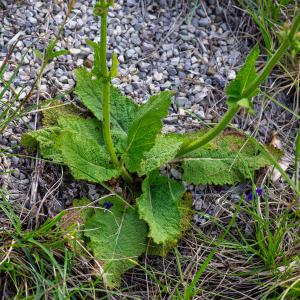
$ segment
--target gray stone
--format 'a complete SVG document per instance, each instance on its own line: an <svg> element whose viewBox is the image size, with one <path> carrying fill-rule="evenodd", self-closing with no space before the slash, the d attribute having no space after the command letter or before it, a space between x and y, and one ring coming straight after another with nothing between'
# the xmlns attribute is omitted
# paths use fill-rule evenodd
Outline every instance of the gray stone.
<svg viewBox="0 0 300 300"><path fill-rule="evenodd" d="M207 18L203 18L199 19L198 23L200 27L208 27L211 23L210 19L206 17Z"/></svg>
<svg viewBox="0 0 300 300"><path fill-rule="evenodd" d="M126 51L126 56L127 58L131 58L135 56L136 54L135 50L134 49L130 49Z"/></svg>
<svg viewBox="0 0 300 300"><path fill-rule="evenodd" d="M138 35L136 34L138 33L133 33L131 36L131 42L135 45L140 45L141 41Z"/></svg>
<svg viewBox="0 0 300 300"><path fill-rule="evenodd" d="M181 174L177 169L173 168L171 168L170 171L171 175L176 179L177 179L177 180L181 178Z"/></svg>
<svg viewBox="0 0 300 300"><path fill-rule="evenodd" d="M181 80L186 78L186 73L182 71L179 71L178 75Z"/></svg>
<svg viewBox="0 0 300 300"><path fill-rule="evenodd" d="M176 76L177 74L177 70L172 66L168 66L167 69L166 69L170 76Z"/></svg>
<svg viewBox="0 0 300 300"><path fill-rule="evenodd" d="M30 23L34 25L38 23L37 22L36 18L32 17L29 17L28 20Z"/></svg>
<svg viewBox="0 0 300 300"><path fill-rule="evenodd" d="M80 49L72 48L70 49L69 50L72 55L78 55L82 52L81 51Z"/></svg>
<svg viewBox="0 0 300 300"><path fill-rule="evenodd" d="M180 106L184 106L185 105L187 101L186 97L179 97L174 101Z"/></svg>
<svg viewBox="0 0 300 300"><path fill-rule="evenodd" d="M15 166L17 166L19 164L20 160L18 157L14 156L12 156L11 159L12 164Z"/></svg>

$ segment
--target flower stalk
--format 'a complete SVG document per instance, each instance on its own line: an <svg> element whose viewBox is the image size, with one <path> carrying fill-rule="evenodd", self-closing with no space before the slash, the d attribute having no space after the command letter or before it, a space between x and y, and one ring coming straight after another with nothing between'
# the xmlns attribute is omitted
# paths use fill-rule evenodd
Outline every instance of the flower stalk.
<svg viewBox="0 0 300 300"><path fill-rule="evenodd" d="M101 17L100 45L100 63L102 83L102 94L103 116L103 128L104 140L109 154L112 162L116 168L121 170L122 178L128 183L132 183L133 179L119 160L116 153L112 138L110 124L110 96L111 78L110 73L107 66L107 15L108 9L111 4L111 1L101 0L100 3L98 2L95 8L96 13Z"/></svg>
<svg viewBox="0 0 300 300"><path fill-rule="evenodd" d="M276 52L272 55L265 66L254 81L252 82L241 96L241 99L245 98L249 98L252 92L257 89L270 73L274 67L284 54L290 45L293 38L297 31L300 26L300 13L298 13L293 22L290 28L290 31L288 35ZM215 127L211 129L205 134L197 140L189 143L183 146L178 153L177 156L178 157L182 156L203 146L209 142L216 137L219 133L225 129L233 118L239 111L241 107L237 104L229 109L222 119Z"/></svg>

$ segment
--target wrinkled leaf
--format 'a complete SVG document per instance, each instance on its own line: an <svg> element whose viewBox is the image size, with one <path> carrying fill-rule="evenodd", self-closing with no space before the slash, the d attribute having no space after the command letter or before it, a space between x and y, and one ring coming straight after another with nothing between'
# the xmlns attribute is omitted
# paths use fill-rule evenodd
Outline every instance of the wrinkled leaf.
<svg viewBox="0 0 300 300"><path fill-rule="evenodd" d="M49 102L45 101L45 102L41 104L41 106L43 114L43 118L42 123L44 127L53 126L58 126L58 118L78 117L82 114L81 113L73 104L63 104L62 102L58 101L53 101Z"/></svg>
<svg viewBox="0 0 300 300"><path fill-rule="evenodd" d="M111 288L119 286L121 282L121 275L129 269L135 266L135 261L137 261L139 256L145 252L146 247L147 225L139 217L136 208L132 207L125 207L123 201L116 197L110 197L112 198L101 200L100 205L104 202L110 201L113 205L109 210L101 209L97 209L94 215L86 220L84 235L90 239L88 246L96 258L101 263L103 270L103 279L107 287Z"/></svg>
<svg viewBox="0 0 300 300"><path fill-rule="evenodd" d="M191 193L185 193L181 199L180 200L179 210L180 212L180 230L179 239L183 238L187 232L191 227L193 217L192 202L193 202ZM154 243L152 239L149 239L148 243L147 244L147 254L150 255L156 255L164 257L177 245L177 241L175 242L169 242L165 244L158 244Z"/></svg>
<svg viewBox="0 0 300 300"><path fill-rule="evenodd" d="M79 96L83 104L94 114L97 119L101 121L103 120L102 109L102 99L101 80L92 79L92 74L85 69L82 68L75 71L77 81L76 90L77 95ZM138 109L138 105L136 104L130 99L119 92L117 88L111 87L111 95L110 99L111 111L111 120L113 127L123 131L125 138L133 120Z"/></svg>
<svg viewBox="0 0 300 300"><path fill-rule="evenodd" d="M126 150L123 156L123 158L128 169L132 172L139 171L140 169L140 163L143 157L144 153L150 150L154 146L156 137L160 133L162 126L162 119L167 116L169 105L170 107L172 93L164 91L157 95L150 97L147 103L142 106L139 110L134 119L132 125L129 130L128 134L128 138Z"/></svg>
<svg viewBox="0 0 300 300"><path fill-rule="evenodd" d="M157 244L166 244L172 242L176 242L180 234L180 212L179 208L184 189L182 182L175 181L160 175L156 170L147 176L142 185L143 194L137 199L137 203L140 217L148 223L150 232L149 233L149 237Z"/></svg>
<svg viewBox="0 0 300 300"><path fill-rule="evenodd" d="M110 162L109 156L105 149L94 140L86 137L83 142L82 136L75 134L77 133L65 131L61 133L58 139L58 145L63 157L63 163L67 165L71 170L72 175L77 179L98 183L104 182L111 179L119 176L120 172L114 168Z"/></svg>
<svg viewBox="0 0 300 300"><path fill-rule="evenodd" d="M172 134L163 134L165 135L160 134L156 138L154 146L150 150L150 151L145 153L141 162L141 169L139 174L146 174L153 170L157 169L170 161L175 158L178 151L183 143L183 138L178 135Z"/></svg>
<svg viewBox="0 0 300 300"><path fill-rule="evenodd" d="M40 152L43 158L52 160L58 163L63 161L61 153L56 143L57 138L61 132L60 127L51 127L49 128L42 129L35 131L29 132L23 135L21 140L21 144L25 147L27 147L30 151L39 149Z"/></svg>
<svg viewBox="0 0 300 300"><path fill-rule="evenodd" d="M207 148L200 148L188 154L184 157L182 166L183 170L183 180L193 184L213 184L217 185L234 184L238 182L242 182L253 177L255 171L270 164L269 160L263 155L259 153L256 146L252 142L248 141L242 136L234 134L228 134L217 137ZM278 152L277 157L281 155Z"/></svg>
<svg viewBox="0 0 300 300"><path fill-rule="evenodd" d="M102 123L98 120L94 118L84 118L80 116L80 111L75 107L71 105L61 105L61 103L57 103L56 107L51 108L44 111L43 125L47 126L52 125L59 126L63 130L72 131L78 134L83 136L83 140L86 137L92 138L96 141L102 145L105 145L104 141ZM125 136L123 131L117 127L113 127L111 130L112 137L117 153L123 153L126 145L126 141L127 137Z"/></svg>
<svg viewBox="0 0 300 300"><path fill-rule="evenodd" d="M64 117L59 117L57 121L58 126L63 130L72 131L78 135L82 135L82 139L89 138L94 140L101 145L105 147L105 143L103 135L103 130L102 125L100 121L94 118L84 118L77 116L66 116ZM126 138L123 131L117 128L112 128L111 132L114 145L117 153L122 154L126 146Z"/></svg>
<svg viewBox="0 0 300 300"><path fill-rule="evenodd" d="M62 117L59 117L57 121L58 126L64 131L71 131L75 133L85 139L85 138L92 139L99 143L102 142L102 130L100 122L96 119L92 118L87 118L85 119L81 117L77 116L66 116ZM83 140L81 140L81 143L83 143Z"/></svg>

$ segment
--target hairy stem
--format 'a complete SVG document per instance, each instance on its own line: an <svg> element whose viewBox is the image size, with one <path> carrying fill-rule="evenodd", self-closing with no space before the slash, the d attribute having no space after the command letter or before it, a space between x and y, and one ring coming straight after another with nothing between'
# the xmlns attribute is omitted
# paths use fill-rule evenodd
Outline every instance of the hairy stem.
<svg viewBox="0 0 300 300"><path fill-rule="evenodd" d="M291 41L293 38L300 25L300 12L294 20L289 33L287 37L278 49L272 56L258 76L248 87L242 95L241 99L249 97L253 90L257 89L270 73L274 67L280 59L284 54L289 46ZM240 109L241 108L237 105L230 108L219 123L196 141L193 141L183 146L178 153L177 158L187 153L197 149L203 146L216 137L222 130L226 128L229 123Z"/></svg>
<svg viewBox="0 0 300 300"><path fill-rule="evenodd" d="M107 38L107 5L105 0L101 0L101 4L103 11L101 15L101 37L100 46L101 74L103 78L102 82L103 82L102 88L103 110L103 130L105 143L113 164L118 168L120 167L120 164L116 154L111 135L110 124L110 82L109 75L107 67L106 48Z"/></svg>
<svg viewBox="0 0 300 300"><path fill-rule="evenodd" d="M200 147L204 145L210 141L218 135L230 122L235 115L239 110L239 106L233 106L235 107L230 108L223 117L221 121L213 128L210 130L205 134L198 140L191 142L182 148L179 152L177 156L181 156Z"/></svg>
<svg viewBox="0 0 300 300"><path fill-rule="evenodd" d="M113 163L116 168L121 169L121 173L123 178L127 183L131 183L133 181L130 175L127 171L121 164L116 154L112 139L110 124L110 88L111 84L110 79L110 75L107 66L107 59L106 55L107 49L107 15L108 5L105 0L101 0L101 6L102 10L101 17L101 29L100 52L100 61L102 81L102 92L103 114L103 131L105 143L109 154L111 159Z"/></svg>

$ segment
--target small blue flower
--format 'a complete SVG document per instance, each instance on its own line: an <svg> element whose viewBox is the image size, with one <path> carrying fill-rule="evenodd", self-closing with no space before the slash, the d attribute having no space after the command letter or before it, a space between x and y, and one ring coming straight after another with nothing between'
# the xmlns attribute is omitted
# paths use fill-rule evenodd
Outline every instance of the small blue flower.
<svg viewBox="0 0 300 300"><path fill-rule="evenodd" d="M263 189L262 188L258 188L257 187L256 192L258 196L262 196L263 192Z"/></svg>
<svg viewBox="0 0 300 300"><path fill-rule="evenodd" d="M110 209L113 205L113 203L108 201L103 203L103 207L106 209Z"/></svg>
<svg viewBox="0 0 300 300"><path fill-rule="evenodd" d="M259 197L263 195L263 189L261 188L256 188L255 193L256 196ZM253 199L253 195L252 191L249 191L247 194L247 200L249 201Z"/></svg>

